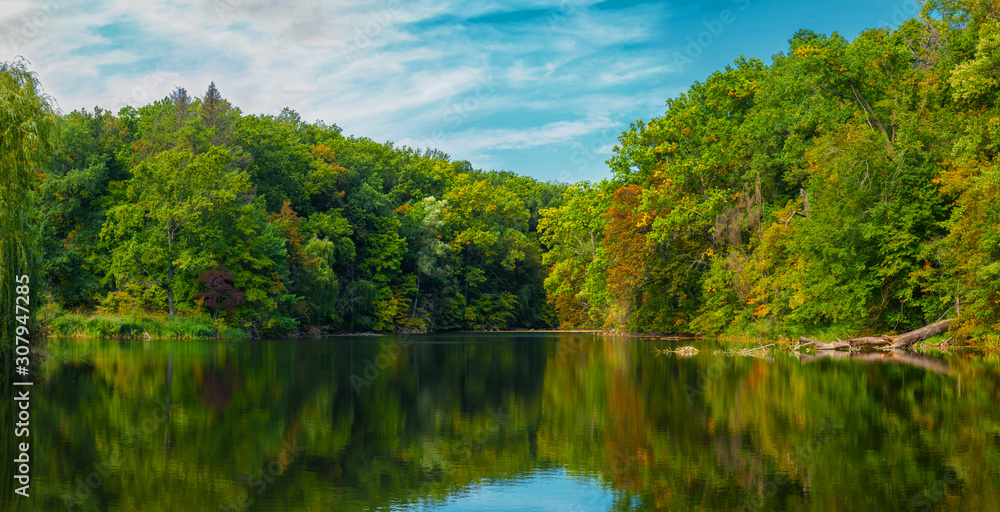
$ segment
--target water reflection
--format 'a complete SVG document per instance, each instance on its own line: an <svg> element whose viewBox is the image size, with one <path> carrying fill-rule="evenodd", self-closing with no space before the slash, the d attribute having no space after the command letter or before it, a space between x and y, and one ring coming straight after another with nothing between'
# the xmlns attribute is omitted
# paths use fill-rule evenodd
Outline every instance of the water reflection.
<svg viewBox="0 0 1000 512"><path fill-rule="evenodd" d="M364 510L654 510L658 509L787 510L997 510L1000 505L1000 376L995 355L902 353L895 356L797 357L779 353L767 359L713 354L710 340L695 357L655 354L669 342L638 342L579 335L524 334L338 338L333 340L226 343L56 340L49 350L67 357L49 359L33 405L35 422L32 499L13 502L22 510L257 510L261 511Z"/></svg>
<svg viewBox="0 0 1000 512"><path fill-rule="evenodd" d="M475 484L466 489L456 490L444 500L421 500L417 503L388 507L389 511L482 512L494 511L499 512L526 511L551 512L559 511L586 512L600 512L609 510L614 501L612 493L603 488L599 482L585 478L575 478L562 469L535 470L529 474L506 479L490 480Z"/></svg>

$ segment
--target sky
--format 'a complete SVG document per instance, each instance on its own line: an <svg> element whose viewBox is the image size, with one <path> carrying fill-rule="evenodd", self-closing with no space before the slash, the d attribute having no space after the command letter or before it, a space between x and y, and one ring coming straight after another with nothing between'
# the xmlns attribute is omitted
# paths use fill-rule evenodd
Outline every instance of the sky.
<svg viewBox="0 0 1000 512"><path fill-rule="evenodd" d="M666 101L742 56L757 57L769 64L773 55L787 49L789 37L801 28L853 38L864 28L894 26L918 13L914 0L841 0L834 2L759 0L710 0L699 2L624 0L504 0L473 2L451 0L359 2L324 0L0 0L0 62L23 56L62 112L98 106L116 111L126 105L141 106L166 97L178 86L200 97L213 80L224 97L246 114L278 115L285 106L297 111L305 121L339 125L344 134L421 149L436 148L482 169L506 170L546 181L595 181L611 176L605 161L610 157L619 134L633 122L663 115Z"/></svg>

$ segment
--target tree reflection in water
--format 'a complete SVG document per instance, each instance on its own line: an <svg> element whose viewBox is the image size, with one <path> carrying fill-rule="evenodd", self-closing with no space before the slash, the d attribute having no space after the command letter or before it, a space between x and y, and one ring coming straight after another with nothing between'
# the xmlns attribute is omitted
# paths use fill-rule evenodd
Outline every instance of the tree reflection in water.
<svg viewBox="0 0 1000 512"><path fill-rule="evenodd" d="M725 509L767 510L894 509L930 506L943 510L996 510L1000 503L1000 382L995 355L894 353L793 356L776 352L770 359L714 354L712 340L696 342L702 350L694 356L656 355L654 348L670 348L669 342L628 341L589 335L414 335L384 371L359 393L350 382L392 337L244 343L230 352L223 343L197 342L124 343L96 340L54 341L50 353L88 353L87 364L51 359L35 402L34 493L17 510L56 510L73 503L73 510L344 510L471 509L487 500L498 510L528 510L559 503L581 510ZM80 491L79 483L95 472L95 464L110 467L100 484ZM543 503L537 489L550 489L554 496Z"/></svg>

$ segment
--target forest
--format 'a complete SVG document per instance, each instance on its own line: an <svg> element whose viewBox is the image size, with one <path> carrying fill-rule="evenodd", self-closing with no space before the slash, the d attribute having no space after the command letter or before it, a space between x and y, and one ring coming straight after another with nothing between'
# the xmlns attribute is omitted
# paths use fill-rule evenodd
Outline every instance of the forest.
<svg viewBox="0 0 1000 512"><path fill-rule="evenodd" d="M122 314L132 311L165 312L169 317L201 313L222 324L245 329L250 336L283 335L309 330L356 331L482 329L548 326L552 308L546 306L537 222L541 211L561 196L563 188L504 172L482 172L433 150L423 152L343 135L338 127L304 122L289 108L277 116L241 115L212 84L202 98L192 98L180 87L168 98L134 110L75 112L60 119L60 145L38 189L43 231L42 265L48 291L62 308Z"/></svg>
<svg viewBox="0 0 1000 512"><path fill-rule="evenodd" d="M608 163L615 178L596 184L577 184L568 189L560 206L542 212L542 242L549 247L542 259L552 270L545 284L562 326L600 325L638 331L656 330L777 336L807 332L899 332L957 314L952 330L964 338L994 337L1000 314L1000 208L997 203L1000 118L997 71L1000 60L1000 6L995 2L933 1L924 3L922 17L904 22L896 29L869 29L852 40L800 30L769 66L758 59L741 58L668 102L664 116L631 124Z"/></svg>
<svg viewBox="0 0 1000 512"><path fill-rule="evenodd" d="M852 40L800 30L770 63L744 56L668 101L663 116L630 124L608 160L610 178L597 183L546 183L508 171L483 171L434 149L416 149L344 134L334 123L306 122L289 107L277 115L245 115L212 84L200 98L181 88L155 103L119 110L56 112L23 62L6 63L0 73L3 192L3 299L11 298L14 273L31 274L38 321L50 334L78 334L92 328L111 336L148 336L154 322L196 321L206 336L270 337L341 332L577 328L780 337L815 332L900 332L955 315L954 332L965 338L991 337L1000 321L1000 170L997 153L1000 148L1000 6L988 2L930 1L921 15L894 28L867 29Z"/></svg>

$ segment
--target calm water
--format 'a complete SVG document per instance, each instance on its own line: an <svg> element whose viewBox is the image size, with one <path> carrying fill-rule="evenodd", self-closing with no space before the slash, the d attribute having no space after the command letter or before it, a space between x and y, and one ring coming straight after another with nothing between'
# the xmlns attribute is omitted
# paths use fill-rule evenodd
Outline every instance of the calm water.
<svg viewBox="0 0 1000 512"><path fill-rule="evenodd" d="M54 340L32 403L32 498L11 500L9 490L0 499L2 510L49 511L368 511L849 510L1000 510L1000 361L996 355L933 352L874 360L713 355L713 342L695 342L703 351L692 357L656 354L653 347L670 347L667 341L631 341L586 335L485 334L355 337L313 341L183 342L125 342L98 340ZM11 428L0 432L12 443Z"/></svg>

